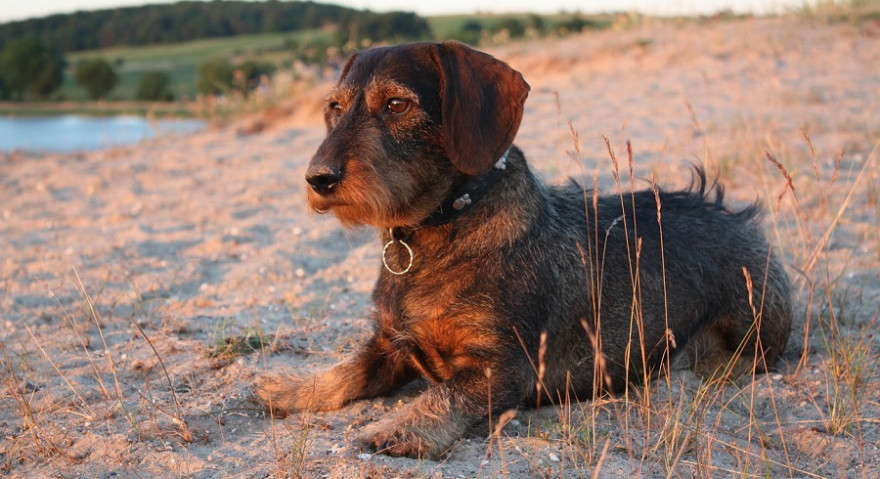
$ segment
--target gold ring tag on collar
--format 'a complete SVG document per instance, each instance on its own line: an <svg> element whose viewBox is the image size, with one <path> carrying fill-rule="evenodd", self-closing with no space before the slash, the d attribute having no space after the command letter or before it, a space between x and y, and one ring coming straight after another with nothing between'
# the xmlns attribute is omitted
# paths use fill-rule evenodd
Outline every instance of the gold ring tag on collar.
<svg viewBox="0 0 880 479"><path fill-rule="evenodd" d="M382 253L382 259L385 269L392 274L397 275L402 275L408 273L413 266L414 258L414 254L412 249L406 242L401 239L396 239L392 228L389 228L389 232L391 239L384 245ZM409 260L407 266L402 270L394 270L389 264L387 258L387 252L390 246L396 243L398 243L405 248L409 256Z"/></svg>

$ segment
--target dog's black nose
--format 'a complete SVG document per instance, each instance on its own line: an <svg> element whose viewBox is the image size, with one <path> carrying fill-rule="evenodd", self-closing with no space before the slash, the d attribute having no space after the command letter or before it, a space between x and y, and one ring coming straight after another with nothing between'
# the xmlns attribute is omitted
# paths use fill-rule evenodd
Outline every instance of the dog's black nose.
<svg viewBox="0 0 880 479"><path fill-rule="evenodd" d="M321 195L328 195L336 188L341 178L342 174L340 170L324 165L317 165L309 168L306 173L306 180L314 191Z"/></svg>

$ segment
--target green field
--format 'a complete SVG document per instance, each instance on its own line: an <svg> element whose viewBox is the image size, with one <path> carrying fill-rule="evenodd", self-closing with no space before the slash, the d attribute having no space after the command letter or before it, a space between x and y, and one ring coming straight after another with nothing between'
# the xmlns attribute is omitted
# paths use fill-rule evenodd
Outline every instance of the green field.
<svg viewBox="0 0 880 479"><path fill-rule="evenodd" d="M60 97L67 100L87 100L86 91L74 83L73 75L77 61L89 58L100 57L112 63L121 81L108 97L109 101L131 99L143 72L154 70L166 72L170 75L175 98L191 98L195 96L196 71L200 63L213 57L224 57L234 61L249 59L272 62L281 67L289 65L297 54L291 45L330 40L333 31L306 31L299 32L263 34L201 40L174 44L130 47L124 46L73 53L66 56L68 64L63 85L60 91Z"/></svg>

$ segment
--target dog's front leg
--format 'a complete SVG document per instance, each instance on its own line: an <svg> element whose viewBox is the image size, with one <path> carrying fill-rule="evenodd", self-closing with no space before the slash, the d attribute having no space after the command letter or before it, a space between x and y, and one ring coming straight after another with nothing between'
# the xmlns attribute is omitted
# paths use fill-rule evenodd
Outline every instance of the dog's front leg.
<svg viewBox="0 0 880 479"><path fill-rule="evenodd" d="M272 411L282 413L302 411L319 411L336 409L353 400L374 397L387 394L415 378L418 374L405 363L404 359L392 346L384 335L378 333L356 353L342 362L323 372L309 376L301 376L289 374L270 374L259 377L254 385L254 392Z"/></svg>
<svg viewBox="0 0 880 479"><path fill-rule="evenodd" d="M494 380L490 383L483 370L469 369L456 373L446 381L433 385L412 402L407 404L390 416L365 427L359 439L363 446L377 452L397 456L436 458L446 452L454 442L462 437L467 429L489 415L489 390L491 384L493 409L513 407L518 403L511 393L497 386L504 383Z"/></svg>

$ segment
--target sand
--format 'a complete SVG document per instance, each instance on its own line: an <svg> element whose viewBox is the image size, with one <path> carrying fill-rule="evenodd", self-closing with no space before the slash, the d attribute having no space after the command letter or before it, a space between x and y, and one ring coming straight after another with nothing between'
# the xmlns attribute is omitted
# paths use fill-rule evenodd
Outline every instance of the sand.
<svg viewBox="0 0 880 479"><path fill-rule="evenodd" d="M684 371L632 391L628 398L519 410L496 439L479 433L463 440L440 462L365 454L352 440L358 429L417 394L424 384L415 384L393 397L356 402L339 411L272 419L251 399L250 384L263 371L309 372L333 364L369 335L370 291L379 270L381 247L372 230L344 230L332 216L311 214L305 206L303 172L324 133L319 108L327 83L286 101L272 113L187 137L156 140L130 147L70 155L13 153L0 157L0 477L524 477L728 477L732 475L782 477L880 477L880 342L875 333L880 312L880 152L880 24L802 17L641 23L559 39L509 44L488 50L521 71L532 88L517 141L535 170L550 183L571 177L615 195L614 169L604 138L619 161L623 188L688 184L690 163L703 164L725 184L731 204L763 203L766 231L794 280L797 305L791 344L772 373L717 386ZM631 141L636 180L629 181L626 141ZM791 183L769 159L783 164Z"/></svg>

